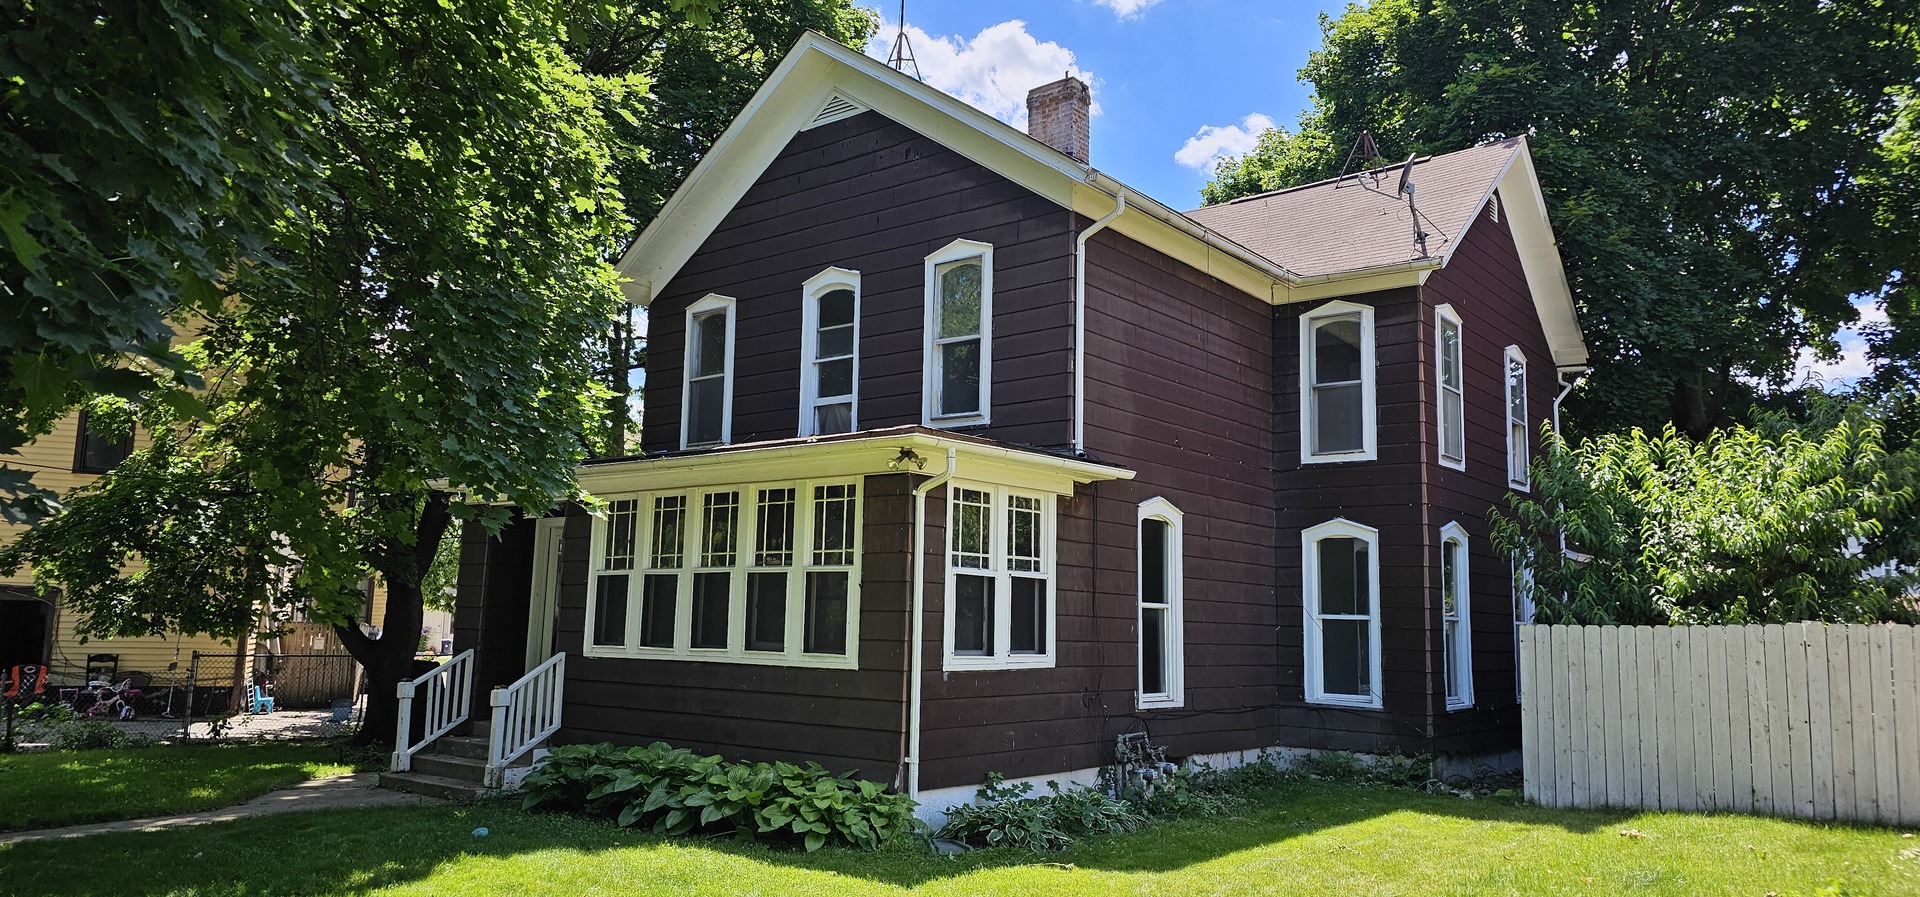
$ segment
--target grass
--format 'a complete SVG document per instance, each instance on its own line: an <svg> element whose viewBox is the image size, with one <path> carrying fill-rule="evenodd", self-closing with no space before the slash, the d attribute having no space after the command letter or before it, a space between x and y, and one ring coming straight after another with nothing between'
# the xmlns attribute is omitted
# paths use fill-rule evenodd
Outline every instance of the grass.
<svg viewBox="0 0 1920 897"><path fill-rule="evenodd" d="M526 815L507 805L408 807L287 814L190 829L0 846L0 895L84 895L429 894L444 897L491 894L932 895L1323 895L1639 894L1920 895L1920 842L1895 831L1734 816L1554 811L1494 799L1462 800L1407 791L1313 782L1260 793L1239 817L1171 822L1134 834L1095 838L1049 858L1001 849L942 859L905 846L872 854L830 848L811 854L774 850L731 838L667 841L574 817Z"/></svg>
<svg viewBox="0 0 1920 897"><path fill-rule="evenodd" d="M319 743L263 742L225 745L195 744L69 752L40 752L0 755L0 831L44 828L200 811L229 806L315 777L348 772L350 768L336 761L334 749Z"/></svg>

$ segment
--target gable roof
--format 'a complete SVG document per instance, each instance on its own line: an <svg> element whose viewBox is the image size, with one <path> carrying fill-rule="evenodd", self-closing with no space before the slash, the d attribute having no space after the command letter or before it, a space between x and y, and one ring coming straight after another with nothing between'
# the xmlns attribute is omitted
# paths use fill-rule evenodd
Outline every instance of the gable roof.
<svg viewBox="0 0 1920 897"><path fill-rule="evenodd" d="M1124 196L1124 210L1110 228L1273 305L1419 284L1446 260L1441 256L1381 265L1328 265L1325 273L1296 272L1280 261L1285 249L1270 245L1255 222L1240 227L1241 212L1254 212L1259 203L1223 216L1206 209L1182 214L961 101L816 32L806 32L619 261L627 300L645 306L664 288L798 132L817 123L871 109L943 145L1048 200L1095 220L1113 212ZM1523 139L1511 156L1502 185L1521 167L1525 175L1503 194L1508 204L1538 206L1537 225L1546 253L1521 254L1559 365L1584 364L1586 354ZM1454 205L1423 183L1418 197L1423 215L1434 215L1425 204ZM1496 187L1480 181L1474 208ZM1515 217L1515 240L1521 240L1521 221ZM1403 230L1411 247L1411 222ZM1260 241L1265 253L1244 240Z"/></svg>

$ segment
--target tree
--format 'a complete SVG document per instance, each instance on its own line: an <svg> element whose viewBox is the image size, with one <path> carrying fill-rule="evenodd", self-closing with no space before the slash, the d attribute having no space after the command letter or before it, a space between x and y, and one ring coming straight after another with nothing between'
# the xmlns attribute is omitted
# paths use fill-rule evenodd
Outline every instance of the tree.
<svg viewBox="0 0 1920 897"><path fill-rule="evenodd" d="M422 612L420 584L448 526L472 517L496 528L506 520L504 505L540 510L580 495L572 472L599 405L588 341L605 330L619 300L610 259L623 224L601 108L637 86L634 79L589 79L561 52L558 10L542 0L338 2L317 11L306 39L323 51L330 115L313 121L304 150L324 166L324 182L300 194L273 224L271 248L282 269L237 266L225 275L223 298L185 354L206 376L204 418L184 417L160 403L140 409L156 441L71 501L71 509L0 553L0 568L32 562L38 582L59 584L84 633L102 636L175 631L240 636L289 607L332 623L373 683L361 741L385 740L394 732L394 686L410 669ZM361 629L359 579L376 572L390 590L382 638L371 638Z"/></svg>
<svg viewBox="0 0 1920 897"><path fill-rule="evenodd" d="M320 162L303 151L312 124L323 118L326 83L303 6L287 0L185 0L160 4L129 0L64 0L10 4L0 15L0 456L14 451L91 394L133 395L163 383L151 371L184 371L168 321L218 306L222 273L244 264L266 274L280 263L267 244L273 218L301 192L319 190ZM30 486L30 470L0 465L0 518L19 523L46 513L51 495ZM184 392L167 398L188 403Z"/></svg>
<svg viewBox="0 0 1920 897"><path fill-rule="evenodd" d="M1887 450L1877 408L1842 408L1827 400L1812 416L1829 418L1826 426L1800 427L1777 415L1764 415L1755 429L1735 425L1698 442L1670 428L1654 436L1639 430L1593 438L1571 447L1549 433L1551 450L1535 463L1530 495L1509 495L1510 510L1494 512L1493 540L1515 563L1531 571L1540 622L1600 624L1725 624L1829 621L1920 620L1920 609L1907 597L1920 556L1920 532L1910 512L1920 485L1920 449Z"/></svg>
<svg viewBox="0 0 1920 897"><path fill-rule="evenodd" d="M1528 134L1594 359L1594 375L1569 409L1578 425L1595 432L1672 422L1697 439L1749 405L1755 382L1784 382L1800 346L1831 352L1835 330L1856 317L1850 298L1899 292L1908 305L1920 216L1913 215L1913 89L1920 80L1920 31L1877 0L1768 0L1736 6L1627 0L1514 4L1490 0L1380 0L1323 22L1323 42L1301 74L1315 86L1315 102L1294 135L1268 134L1250 156L1225 162L1203 194L1209 202L1334 175L1358 132L1371 129L1385 155L1445 152L1512 135Z"/></svg>

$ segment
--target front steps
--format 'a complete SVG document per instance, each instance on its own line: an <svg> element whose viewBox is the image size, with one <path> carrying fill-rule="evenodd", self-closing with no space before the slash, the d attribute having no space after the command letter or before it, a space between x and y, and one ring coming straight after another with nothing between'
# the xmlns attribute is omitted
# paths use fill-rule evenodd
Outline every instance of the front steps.
<svg viewBox="0 0 1920 897"><path fill-rule="evenodd" d="M408 772L382 772L378 778L382 788L420 794L452 800L471 800L485 793L484 778L490 721L473 721L471 734L464 736L443 736L413 758ZM510 766L521 767L531 765L531 751Z"/></svg>

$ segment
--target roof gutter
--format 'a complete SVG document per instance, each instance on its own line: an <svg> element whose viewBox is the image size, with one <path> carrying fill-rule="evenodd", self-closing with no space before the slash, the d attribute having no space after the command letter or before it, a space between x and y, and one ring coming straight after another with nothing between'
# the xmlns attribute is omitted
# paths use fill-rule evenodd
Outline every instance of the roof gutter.
<svg viewBox="0 0 1920 897"><path fill-rule="evenodd" d="M1201 242L1205 245L1252 267L1282 286L1298 281L1298 275L1243 246L1234 242L1151 198L1140 197L1135 206L1155 219ZM1128 192L1126 185L1089 166L1083 182L1117 199Z"/></svg>

